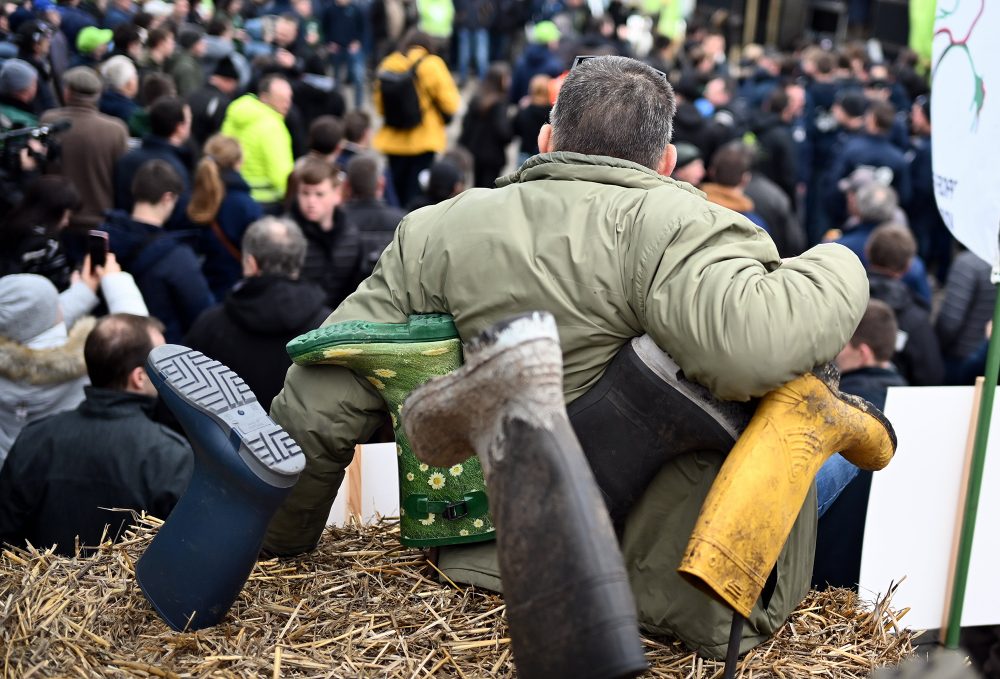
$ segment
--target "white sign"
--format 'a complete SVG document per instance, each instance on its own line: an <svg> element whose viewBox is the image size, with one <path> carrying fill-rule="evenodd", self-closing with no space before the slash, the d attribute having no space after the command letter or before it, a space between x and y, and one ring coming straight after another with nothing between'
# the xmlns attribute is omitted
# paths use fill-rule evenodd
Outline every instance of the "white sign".
<svg viewBox="0 0 1000 679"><path fill-rule="evenodd" d="M948 569L959 526L966 444L973 402L973 387L889 388L885 411L898 437L898 451L887 468L874 474L865 527L860 577L860 592L866 600L885 592L890 582L906 578L893 597L895 609L911 608L902 622L913 630L942 628L951 575ZM1000 625L1000 578L996 577L1000 555L1000 433L1000 402L994 408L994 430L989 441L961 626Z"/></svg>
<svg viewBox="0 0 1000 679"><path fill-rule="evenodd" d="M938 4L933 45L931 115L933 124L932 151L936 201L944 220L956 238L977 255L991 264L999 262L998 234L1000 228L1000 165L996 160L1000 147L1000 41L1000 2L983 0L940 0Z"/></svg>

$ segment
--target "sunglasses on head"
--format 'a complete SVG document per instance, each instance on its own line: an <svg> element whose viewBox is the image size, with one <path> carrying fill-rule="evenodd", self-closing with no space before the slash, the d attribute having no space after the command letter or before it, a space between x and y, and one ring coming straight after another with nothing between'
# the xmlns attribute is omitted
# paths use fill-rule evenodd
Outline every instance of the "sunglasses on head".
<svg viewBox="0 0 1000 679"><path fill-rule="evenodd" d="M581 55L575 57L572 65L570 70L574 69L579 65L586 61L591 59L600 58L600 55ZM658 74L666 81L668 81L667 74L663 72L656 69L652 69Z"/></svg>

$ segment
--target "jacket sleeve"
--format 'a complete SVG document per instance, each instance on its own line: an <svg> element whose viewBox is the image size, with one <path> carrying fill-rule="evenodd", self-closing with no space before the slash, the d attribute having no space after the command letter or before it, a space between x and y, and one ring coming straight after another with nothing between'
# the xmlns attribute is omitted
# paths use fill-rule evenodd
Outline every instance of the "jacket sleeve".
<svg viewBox="0 0 1000 679"><path fill-rule="evenodd" d="M429 55L421 65L421 77L424 73L428 73L432 76L428 80L428 92L440 112L445 116L454 116L458 111L461 101L459 92L445 62L435 55Z"/></svg>
<svg viewBox="0 0 1000 679"><path fill-rule="evenodd" d="M101 279L101 289L107 304L109 313L127 313L142 316L148 316L149 312L142 295L130 273L123 271L105 276Z"/></svg>
<svg viewBox="0 0 1000 679"><path fill-rule="evenodd" d="M171 271L170 285L171 289L171 295L180 316L181 327L185 330L190 328L199 315L214 304L214 297L201 271L193 251L186 247L179 247L174 252L176 253Z"/></svg>
<svg viewBox="0 0 1000 679"><path fill-rule="evenodd" d="M306 457L306 467L292 491L271 521L264 543L265 549L282 555L295 554L310 550L318 543L344 475L344 470L353 458L355 445L370 438L384 420L385 406L375 389L346 368L329 365L299 366L293 365L287 373L283 389L272 402L271 415L302 448ZM380 260L375 272L327 319L326 324L348 320L368 320L378 322L405 322L409 311L400 296L404 274L399 248L399 228L393 243Z"/></svg>
<svg viewBox="0 0 1000 679"><path fill-rule="evenodd" d="M944 297L936 323L936 331L942 349L947 353L954 341L963 329L967 315L972 305L975 293L975 281L972 270L965 266L955 265L950 269L944 292Z"/></svg>
<svg viewBox="0 0 1000 679"><path fill-rule="evenodd" d="M267 175L269 181L283 196L287 188L288 178L294 168L294 161L292 149L292 143L290 134L282 121L280 130L276 127L274 136L264 141L260 146L264 153L263 165L267 168Z"/></svg>
<svg viewBox="0 0 1000 679"><path fill-rule="evenodd" d="M745 219L723 209L707 204L702 215L665 230L641 253L633 293L646 330L661 348L670 353L689 377L705 385L722 399L744 400L761 395L837 355L856 329L868 302L868 282L862 264L848 248L833 244L818 245L800 256L781 261L771 239Z"/></svg>
<svg viewBox="0 0 1000 679"><path fill-rule="evenodd" d="M33 459L47 457L37 450L22 449L22 441L27 441L31 437L21 437L14 443L5 460L0 456L0 516L0 543L7 543L21 547L26 536L26 528L36 512L37 503L44 497L44 489L40 487L39 477L30 470Z"/></svg>

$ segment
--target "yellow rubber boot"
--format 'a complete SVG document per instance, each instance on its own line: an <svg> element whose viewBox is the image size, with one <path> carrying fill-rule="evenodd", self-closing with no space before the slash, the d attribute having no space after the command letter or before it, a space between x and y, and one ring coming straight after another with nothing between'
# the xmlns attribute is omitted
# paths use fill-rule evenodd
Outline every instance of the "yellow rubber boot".
<svg viewBox="0 0 1000 679"><path fill-rule="evenodd" d="M838 392L836 374L831 370L803 375L768 393L725 461L703 505L678 572L698 588L723 601L745 617L749 617L784 544L818 470L831 455L837 452L863 470L879 470L886 466L895 452L896 438L890 424L875 407L860 398Z"/></svg>

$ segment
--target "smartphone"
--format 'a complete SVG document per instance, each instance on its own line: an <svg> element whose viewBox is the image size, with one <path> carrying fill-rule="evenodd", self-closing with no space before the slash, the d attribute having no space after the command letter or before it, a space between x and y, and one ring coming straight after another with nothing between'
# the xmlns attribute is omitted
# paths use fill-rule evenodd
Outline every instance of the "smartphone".
<svg viewBox="0 0 1000 679"><path fill-rule="evenodd" d="M89 230L87 240L87 251L90 256L91 268L102 267L105 265L109 248L108 232L97 230Z"/></svg>

